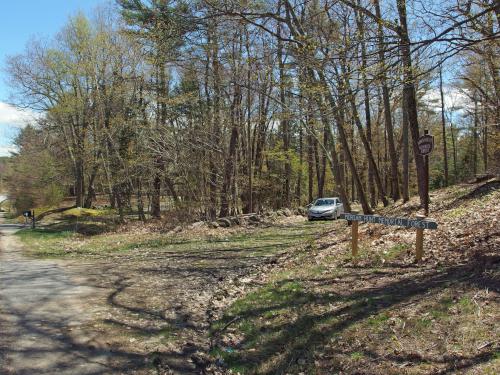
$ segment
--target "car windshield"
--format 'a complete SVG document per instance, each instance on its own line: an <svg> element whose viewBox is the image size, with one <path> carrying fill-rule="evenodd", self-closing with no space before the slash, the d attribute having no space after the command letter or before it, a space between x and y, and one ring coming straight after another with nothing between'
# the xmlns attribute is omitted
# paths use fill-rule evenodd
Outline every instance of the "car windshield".
<svg viewBox="0 0 500 375"><path fill-rule="evenodd" d="M335 200L333 199L318 199L314 204L314 206L320 206L333 205L335 204Z"/></svg>

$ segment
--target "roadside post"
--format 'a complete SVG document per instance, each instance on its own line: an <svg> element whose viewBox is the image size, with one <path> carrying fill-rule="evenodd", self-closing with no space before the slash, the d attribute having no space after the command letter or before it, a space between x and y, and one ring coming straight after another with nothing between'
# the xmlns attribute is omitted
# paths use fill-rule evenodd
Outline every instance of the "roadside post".
<svg viewBox="0 0 500 375"><path fill-rule="evenodd" d="M417 226L416 233L416 253L415 260L416 262L420 262L422 258L423 254L423 245L424 229L422 228L418 228ZM422 215L416 215L417 220L424 220L426 216Z"/></svg>
<svg viewBox="0 0 500 375"><path fill-rule="evenodd" d="M415 261L417 262L421 261L423 254L423 246L424 230L427 229L432 230L437 229L437 222L432 219L427 218L423 215L417 215L416 218L408 218L386 217L375 215L361 215L356 212L347 213L341 214L341 218L351 222L351 231L352 237L351 241L352 249L352 256L356 257L358 253L358 222L374 223L392 226L400 226L408 228L416 228L416 243L415 250L416 248Z"/></svg>
<svg viewBox="0 0 500 375"><path fill-rule="evenodd" d="M36 223L35 215L35 211L33 209L32 213L32 217L31 215L32 221L32 229L35 229Z"/></svg>
<svg viewBox="0 0 500 375"><path fill-rule="evenodd" d="M419 153L424 159L424 183L425 187L424 196L424 208L425 216L429 216L429 154L433 151L434 145L434 136L430 135L428 130L426 128L423 135L417 140Z"/></svg>
<svg viewBox="0 0 500 375"><path fill-rule="evenodd" d="M28 225L28 221L32 216L32 211L30 210L26 210L28 211L23 211L23 216L25 219L25 225Z"/></svg>

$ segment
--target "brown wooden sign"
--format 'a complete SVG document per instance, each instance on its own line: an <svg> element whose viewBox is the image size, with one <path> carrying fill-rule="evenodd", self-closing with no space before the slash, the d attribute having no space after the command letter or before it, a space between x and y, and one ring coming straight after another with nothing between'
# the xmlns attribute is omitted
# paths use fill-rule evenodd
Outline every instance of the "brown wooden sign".
<svg viewBox="0 0 500 375"><path fill-rule="evenodd" d="M364 215L349 213L343 213L340 217L346 220L351 221L359 221L369 223L374 223L386 225L397 226L410 227L424 229L437 229L437 223L431 220L418 218L416 219L408 218L386 217L375 215Z"/></svg>
<svg viewBox="0 0 500 375"><path fill-rule="evenodd" d="M419 154L423 156L429 155L433 150L434 146L434 139L433 135L425 134L418 139L418 144Z"/></svg>
<svg viewBox="0 0 500 375"><path fill-rule="evenodd" d="M435 221L427 219L424 215L417 215L416 219L408 218L384 217L376 215L364 215L358 214L355 210L355 212L341 214L340 217L351 222L351 232L352 237L351 241L352 245L352 255L355 260L358 254L358 222L375 223L386 225L400 226L412 228L416 228L416 248L415 261L418 262L422 260L423 254L423 247L424 229L437 229L437 224Z"/></svg>

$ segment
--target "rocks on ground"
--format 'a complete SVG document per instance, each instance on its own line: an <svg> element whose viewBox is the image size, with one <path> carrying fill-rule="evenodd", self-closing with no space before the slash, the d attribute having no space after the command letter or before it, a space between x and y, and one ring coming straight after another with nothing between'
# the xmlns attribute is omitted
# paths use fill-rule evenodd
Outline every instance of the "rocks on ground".
<svg viewBox="0 0 500 375"><path fill-rule="evenodd" d="M300 222L304 220L304 216L307 211L303 208L299 208L292 210L287 208L282 210L272 211L268 211L261 214L254 213L231 216L219 218L213 221L198 221L185 226L179 225L169 230L169 233L173 234L185 231L194 232L225 228L244 227L262 227L279 224L283 225Z"/></svg>

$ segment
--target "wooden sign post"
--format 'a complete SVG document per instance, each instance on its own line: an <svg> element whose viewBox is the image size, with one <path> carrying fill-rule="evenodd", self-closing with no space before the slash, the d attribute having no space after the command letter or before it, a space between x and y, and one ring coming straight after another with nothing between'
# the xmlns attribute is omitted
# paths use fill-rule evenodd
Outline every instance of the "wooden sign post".
<svg viewBox="0 0 500 375"><path fill-rule="evenodd" d="M358 221L354 220L351 223L351 230L352 240L351 238L352 246L352 258L357 257L358 251ZM352 211L352 214L356 215L359 212L355 211Z"/></svg>
<svg viewBox="0 0 500 375"><path fill-rule="evenodd" d="M434 136L430 135L428 129L424 130L424 135L419 138L417 142L418 146L419 154L423 157L424 161L424 174L425 172L424 181L425 185L424 198L424 206L425 216L428 216L429 212L429 154L433 151L434 145Z"/></svg>
<svg viewBox="0 0 500 375"><path fill-rule="evenodd" d="M423 254L423 238L425 229L437 229L437 223L431 219L427 219L422 215L417 215L416 219L408 218L384 217L376 215L360 215L356 212L354 212L341 214L340 217L351 222L352 244L352 256L356 257L358 253L358 222L375 223L394 226L401 226L409 228L416 228L416 252L415 261L417 262L421 261Z"/></svg>
<svg viewBox="0 0 500 375"><path fill-rule="evenodd" d="M421 261L423 254L423 243L424 229L422 228L417 228L416 231L416 252L415 261L417 262ZM426 217L423 215L417 215L417 220L422 220Z"/></svg>

